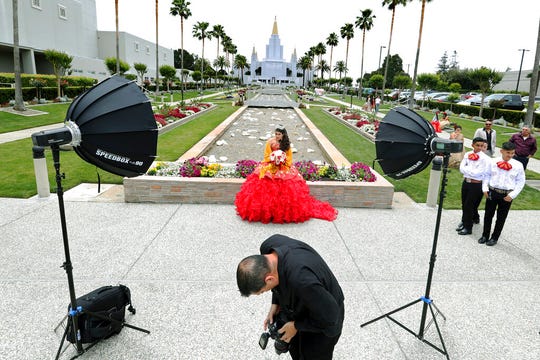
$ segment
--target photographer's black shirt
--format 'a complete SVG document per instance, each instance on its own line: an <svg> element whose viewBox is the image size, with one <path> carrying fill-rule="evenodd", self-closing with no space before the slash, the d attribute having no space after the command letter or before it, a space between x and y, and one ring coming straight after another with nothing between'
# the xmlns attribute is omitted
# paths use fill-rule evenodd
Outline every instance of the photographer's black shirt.
<svg viewBox="0 0 540 360"><path fill-rule="evenodd" d="M296 329L301 331L322 333L330 338L341 334L344 312L343 302L344 298L342 290L337 280L328 266L319 254L307 244L283 235L275 234L263 242L260 249L261 254L268 254L275 250L278 257L278 265L279 285L272 290L272 303L280 305L281 311L286 311L289 320L294 320Z"/></svg>

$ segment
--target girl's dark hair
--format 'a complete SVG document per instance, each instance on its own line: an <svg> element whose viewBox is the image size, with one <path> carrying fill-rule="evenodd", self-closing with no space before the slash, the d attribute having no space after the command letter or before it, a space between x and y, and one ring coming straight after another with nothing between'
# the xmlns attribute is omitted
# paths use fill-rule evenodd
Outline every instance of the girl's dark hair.
<svg viewBox="0 0 540 360"><path fill-rule="evenodd" d="M284 151L285 152L289 150L290 148L290 140L288 136L287 130L282 126L281 125L277 127L275 131L279 132L283 134L282 140L280 142L280 150Z"/></svg>

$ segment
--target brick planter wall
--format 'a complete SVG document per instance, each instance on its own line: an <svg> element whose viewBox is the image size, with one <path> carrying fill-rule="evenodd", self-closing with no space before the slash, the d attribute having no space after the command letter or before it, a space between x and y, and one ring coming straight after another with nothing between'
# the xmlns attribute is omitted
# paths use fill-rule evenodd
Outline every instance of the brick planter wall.
<svg viewBox="0 0 540 360"><path fill-rule="evenodd" d="M124 196L126 202L147 203L181 203L204 204L233 204L236 194L239 190L244 179L203 178L188 178L149 176L140 176L138 177L124 179ZM319 200L327 201L335 207L368 208L391 208L394 190L392 184L375 172L378 180L372 183L356 182L324 181L308 182L311 194Z"/></svg>

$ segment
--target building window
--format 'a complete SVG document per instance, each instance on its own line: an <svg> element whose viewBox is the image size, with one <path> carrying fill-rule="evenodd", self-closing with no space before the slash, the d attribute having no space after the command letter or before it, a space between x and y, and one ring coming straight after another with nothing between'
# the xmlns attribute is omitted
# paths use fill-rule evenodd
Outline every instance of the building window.
<svg viewBox="0 0 540 360"><path fill-rule="evenodd" d="M62 5L58 4L58 16L62 19L67 19L66 7Z"/></svg>
<svg viewBox="0 0 540 360"><path fill-rule="evenodd" d="M139 43L137 42L134 43L134 48L135 52L139 52Z"/></svg>
<svg viewBox="0 0 540 360"><path fill-rule="evenodd" d="M41 0L32 0L32 7L37 9L41 10Z"/></svg>
<svg viewBox="0 0 540 360"><path fill-rule="evenodd" d="M167 53L162 54L165 56L163 57L165 61L166 59L167 61Z"/></svg>
<svg viewBox="0 0 540 360"><path fill-rule="evenodd" d="M148 46L146 46L146 54L150 54L150 47Z"/></svg>

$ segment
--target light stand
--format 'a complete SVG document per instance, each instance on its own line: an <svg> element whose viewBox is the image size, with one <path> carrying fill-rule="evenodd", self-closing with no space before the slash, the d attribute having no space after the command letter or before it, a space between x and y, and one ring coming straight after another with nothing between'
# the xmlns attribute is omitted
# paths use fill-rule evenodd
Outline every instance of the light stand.
<svg viewBox="0 0 540 360"><path fill-rule="evenodd" d="M75 292L71 260L70 255L64 204L63 195L62 180L66 176L60 172L60 149L58 143L52 143L51 147L56 175L57 193L60 215L65 256L65 261L62 266L65 270L67 274L70 298L70 311L61 322L57 328L66 320L65 330L60 343L55 359L58 360L62 352L63 345L69 333L71 333L71 338L75 341L74 345L78 353L70 359L74 359L80 356L86 351L95 345L99 340L91 344L85 349L81 340L80 333L78 326L78 318L84 313L88 314L106 321L112 322L149 334L150 331L127 324L123 321L119 321L93 312L87 311L78 306Z"/></svg>
<svg viewBox="0 0 540 360"><path fill-rule="evenodd" d="M430 297L431 284L436 258L436 251L441 218L444 198L446 194L445 190L447 179L448 165L450 154L445 153L443 160L443 173L441 187L439 195L439 203L435 227L428 275L425 292L425 295L418 299L369 321L360 325L363 327L384 318L389 319L419 339L444 355L450 360L436 317L439 313L446 321L445 317L435 305ZM416 333L392 317L392 315L413 305L421 301L423 302L423 309L418 333ZM424 338L424 334L433 322L435 324L439 338L442 344L442 348L432 343ZM427 312L429 308L432 318L426 327Z"/></svg>

